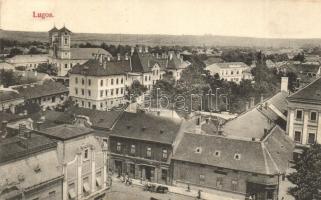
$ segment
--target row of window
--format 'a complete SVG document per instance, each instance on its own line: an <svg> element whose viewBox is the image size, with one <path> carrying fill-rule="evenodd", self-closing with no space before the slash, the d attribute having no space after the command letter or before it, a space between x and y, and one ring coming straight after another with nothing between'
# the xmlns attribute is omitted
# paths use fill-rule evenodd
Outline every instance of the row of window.
<svg viewBox="0 0 321 200"><path fill-rule="evenodd" d="M217 177L216 180L216 187L220 189L224 188L223 187L223 177ZM238 189L238 180L234 179L233 181L232 179L231 186L231 190L233 191L237 191ZM200 176L199 174L199 181L200 185L204 185L205 183L205 175L201 174Z"/></svg>
<svg viewBox="0 0 321 200"><path fill-rule="evenodd" d="M118 85L119 83L122 84L124 83L124 79L122 78L118 79L120 78L116 78L115 80L115 84ZM101 79L100 82L100 86L104 86L104 82L105 82L106 85L107 87L108 85L108 79L104 80L106 81L103 80L105 79ZM91 79L87 79L87 83L90 87L91 85ZM81 84L84 85L85 85L85 80L83 77L81 80ZM114 85L114 80L112 77L110 80L110 84L113 85ZM75 77L75 84L78 84L78 77Z"/></svg>
<svg viewBox="0 0 321 200"><path fill-rule="evenodd" d="M216 151L212 154L216 157L220 157L221 155L221 151L217 150L214 150ZM234 159L236 160L240 160L241 158L241 154L239 153L235 153L234 155ZM197 147L195 150L195 153L200 154L202 153L202 149L201 147Z"/></svg>
<svg viewBox="0 0 321 200"><path fill-rule="evenodd" d="M294 132L294 141L297 143L302 143L302 139L303 139L302 135L302 131L296 130ZM308 132L307 144L314 144L315 142L316 137L316 133L314 132L310 132L309 134Z"/></svg>
<svg viewBox="0 0 321 200"><path fill-rule="evenodd" d="M91 102L87 102L87 107L89 108L96 109L96 107L97 109L96 104L91 104ZM76 100L76 104L77 104L81 107L85 107L85 102L83 101L82 100L80 104L79 105L78 100ZM100 108L103 108L104 107L102 102L101 104L100 102ZM114 101L110 101L110 105L113 105L114 103ZM108 107L108 103L106 100L105 105L106 103L106 107Z"/></svg>
<svg viewBox="0 0 321 200"><path fill-rule="evenodd" d="M124 89L122 88L117 88L115 89L110 89L110 94L112 96L114 95L114 91L115 91L115 95L124 94ZM108 97L108 92L109 90L100 90L100 97L104 97L104 93L106 97L107 95ZM83 95L84 97L85 93L85 89L81 89L81 95ZM88 89L87 91L87 95L90 96L91 96L91 90ZM78 95L78 88L75 88L75 94Z"/></svg>
<svg viewBox="0 0 321 200"><path fill-rule="evenodd" d="M318 113L315 111L310 111L309 116L309 120L312 121L316 122L317 121ZM300 121L303 120L304 116L303 114L303 110L299 109L297 109L296 112L296 120Z"/></svg>
<svg viewBox="0 0 321 200"><path fill-rule="evenodd" d="M146 147L146 156L147 158L151 158L152 156L152 148L150 147ZM162 149L162 159L167 159L168 157L168 150L166 149ZM130 154L135 155L136 153L136 147L135 145L131 145L130 148ZM116 148L117 152L121 152L122 148L122 144L119 142L117 142L117 144Z"/></svg>
<svg viewBox="0 0 321 200"><path fill-rule="evenodd" d="M225 72L224 69L221 73L222 77L225 73L225 75L230 75L228 74L233 75L234 75L234 71L233 70L229 72L229 71L226 70ZM241 74L242 72L242 70L239 71L238 69L235 73L236 74Z"/></svg>

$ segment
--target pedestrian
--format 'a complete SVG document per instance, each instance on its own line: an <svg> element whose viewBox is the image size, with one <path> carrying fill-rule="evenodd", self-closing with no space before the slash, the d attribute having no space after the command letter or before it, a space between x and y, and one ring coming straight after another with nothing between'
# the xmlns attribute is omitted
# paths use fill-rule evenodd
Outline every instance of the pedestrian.
<svg viewBox="0 0 321 200"><path fill-rule="evenodd" d="M197 199L201 199L201 190L198 190L198 194Z"/></svg>

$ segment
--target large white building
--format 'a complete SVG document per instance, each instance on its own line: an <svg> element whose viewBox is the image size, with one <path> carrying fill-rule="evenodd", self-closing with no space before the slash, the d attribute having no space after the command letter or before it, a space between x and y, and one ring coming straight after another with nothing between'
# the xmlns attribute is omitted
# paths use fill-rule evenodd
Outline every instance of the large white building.
<svg viewBox="0 0 321 200"><path fill-rule="evenodd" d="M217 74L221 77L220 78L225 80L234 82L239 84L242 80L251 80L254 78L253 77L250 70L251 69L249 66L242 62L227 62L225 63L214 63L210 65L206 66L206 70L208 70L213 77L216 73Z"/></svg>

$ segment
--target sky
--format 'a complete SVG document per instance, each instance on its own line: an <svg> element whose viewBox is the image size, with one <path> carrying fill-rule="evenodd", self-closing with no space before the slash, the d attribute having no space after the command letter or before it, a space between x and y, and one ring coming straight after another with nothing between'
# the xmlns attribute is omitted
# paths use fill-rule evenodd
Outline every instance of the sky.
<svg viewBox="0 0 321 200"><path fill-rule="evenodd" d="M214 35L235 36L243 36L267 38L321 38L321 0L0 0L0 28L7 30L38 31L47 31L55 25L59 28L64 25L73 32L96 33L148 34L199 35L210 34ZM53 17L44 19L36 18L33 17L33 12L40 13L52 13Z"/></svg>

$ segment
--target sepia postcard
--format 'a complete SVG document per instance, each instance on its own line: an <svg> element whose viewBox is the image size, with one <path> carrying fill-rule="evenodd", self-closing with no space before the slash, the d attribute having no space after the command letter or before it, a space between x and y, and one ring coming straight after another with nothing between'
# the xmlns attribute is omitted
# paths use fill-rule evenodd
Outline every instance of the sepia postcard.
<svg viewBox="0 0 321 200"><path fill-rule="evenodd" d="M0 200L321 200L321 0L103 0L0 0Z"/></svg>

